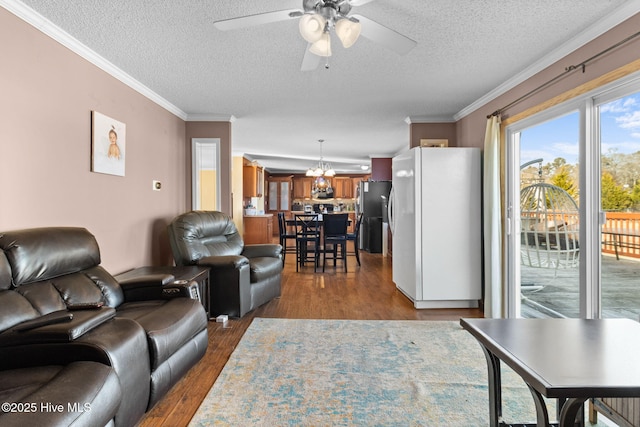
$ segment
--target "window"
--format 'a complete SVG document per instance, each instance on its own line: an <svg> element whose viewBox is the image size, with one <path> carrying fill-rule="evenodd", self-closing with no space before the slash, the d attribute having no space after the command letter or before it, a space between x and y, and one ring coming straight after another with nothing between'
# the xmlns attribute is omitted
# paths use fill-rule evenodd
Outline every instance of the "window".
<svg viewBox="0 0 640 427"><path fill-rule="evenodd" d="M192 208L195 210L220 210L220 140L217 138L200 138L192 140Z"/></svg>
<svg viewBox="0 0 640 427"><path fill-rule="evenodd" d="M600 184L600 209L603 213L601 228L601 278L600 283L601 317L624 317L640 320L640 290L637 279L640 272L640 92L619 96L621 92L617 91L595 99L599 125L601 179Z"/></svg>

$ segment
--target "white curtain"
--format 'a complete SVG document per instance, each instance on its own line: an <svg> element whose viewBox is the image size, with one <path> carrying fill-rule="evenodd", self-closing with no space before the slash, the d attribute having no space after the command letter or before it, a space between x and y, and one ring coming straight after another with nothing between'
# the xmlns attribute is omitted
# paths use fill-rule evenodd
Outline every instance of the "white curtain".
<svg viewBox="0 0 640 427"><path fill-rule="evenodd" d="M483 182L484 188L483 194L484 200L484 228L485 284L485 317L494 318L503 317L502 267L502 241L501 218L500 147L500 117L492 116L487 122L484 146L484 178Z"/></svg>

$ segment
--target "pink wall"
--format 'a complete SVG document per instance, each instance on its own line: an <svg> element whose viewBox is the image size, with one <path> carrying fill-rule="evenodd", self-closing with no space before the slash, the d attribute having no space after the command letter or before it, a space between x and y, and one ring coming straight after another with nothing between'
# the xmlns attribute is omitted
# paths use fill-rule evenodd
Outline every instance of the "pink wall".
<svg viewBox="0 0 640 427"><path fill-rule="evenodd" d="M165 231L166 225L174 216L184 211L187 205L188 172L185 145L185 122L43 34L4 9L0 8L0 117L0 180L2 191L0 210L0 231L45 226L83 226L95 235L101 248L103 266L114 274L137 266L170 263L170 252ZM121 177L91 172L91 113L93 109L126 124L126 177ZM152 191L152 180L160 180L163 185L161 192Z"/></svg>
<svg viewBox="0 0 640 427"><path fill-rule="evenodd" d="M458 141L465 146L483 147L486 124L486 116L503 107L542 84L564 72L565 67L578 64L616 43L637 32L640 27L640 14L636 14L631 18L596 39L522 83L516 87L463 118L456 123ZM588 65L584 73L580 70L574 72L547 88L526 100L514 106L503 114L503 119L516 114L599 77L609 72L640 58L640 38L633 41L611 52Z"/></svg>
<svg viewBox="0 0 640 427"><path fill-rule="evenodd" d="M224 212L231 215L231 193L231 164L232 160L231 145L231 122L186 122L186 134L187 170L191 172L191 142L193 138L220 138L220 169L221 180L220 184L221 196L221 204L220 211ZM188 206L192 206L191 195L191 181L189 180L186 185L185 189L188 200ZM236 197L242 198L241 194Z"/></svg>
<svg viewBox="0 0 640 427"><path fill-rule="evenodd" d="M452 122L450 123L412 123L410 126L410 148L420 146L420 139L447 139L449 148L457 146L456 123Z"/></svg>

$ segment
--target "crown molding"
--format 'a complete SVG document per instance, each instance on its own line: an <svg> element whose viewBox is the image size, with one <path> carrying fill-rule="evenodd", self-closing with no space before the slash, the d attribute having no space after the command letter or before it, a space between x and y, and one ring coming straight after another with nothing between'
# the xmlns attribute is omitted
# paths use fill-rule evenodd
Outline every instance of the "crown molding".
<svg viewBox="0 0 640 427"><path fill-rule="evenodd" d="M207 114L188 114L185 120L188 122L202 121L205 122L230 122L232 123L236 121L236 117L233 115L208 114Z"/></svg>
<svg viewBox="0 0 640 427"><path fill-rule="evenodd" d="M470 114L533 76L546 68L559 61L570 54L629 18L637 14L640 10L640 0L632 0L626 2L617 9L584 31L553 50L538 61L528 67L454 115L454 120L457 121Z"/></svg>
<svg viewBox="0 0 640 427"><path fill-rule="evenodd" d="M404 119L405 123L409 124L430 123L454 123L456 120L451 116L409 116Z"/></svg>
<svg viewBox="0 0 640 427"><path fill-rule="evenodd" d="M4 8L27 23L72 51L147 98L183 120L186 120L187 114L183 111L125 72L83 44L49 20L24 4L16 0L0 0L0 6Z"/></svg>
<svg viewBox="0 0 640 427"><path fill-rule="evenodd" d="M0 0L0 6L80 56L173 114L185 121L235 121L235 117L231 115L197 114L188 114L95 52L47 19L18 0ZM543 70L637 13L640 9L640 0L630 0L583 32L552 51L541 59L491 91L457 113L453 117L435 116L412 116L405 119L406 124L417 123L445 123L458 121Z"/></svg>

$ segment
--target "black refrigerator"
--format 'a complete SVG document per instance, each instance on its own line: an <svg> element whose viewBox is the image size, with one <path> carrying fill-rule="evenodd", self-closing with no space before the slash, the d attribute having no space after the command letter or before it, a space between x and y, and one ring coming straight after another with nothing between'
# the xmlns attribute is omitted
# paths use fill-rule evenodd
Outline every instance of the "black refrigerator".
<svg viewBox="0 0 640 427"><path fill-rule="evenodd" d="M387 220L386 208L391 188L391 181L362 181L358 187L356 197L356 218L363 212L363 218L360 231L359 248L372 253L381 253L383 246L383 222Z"/></svg>

